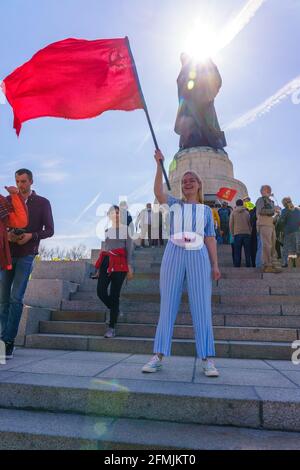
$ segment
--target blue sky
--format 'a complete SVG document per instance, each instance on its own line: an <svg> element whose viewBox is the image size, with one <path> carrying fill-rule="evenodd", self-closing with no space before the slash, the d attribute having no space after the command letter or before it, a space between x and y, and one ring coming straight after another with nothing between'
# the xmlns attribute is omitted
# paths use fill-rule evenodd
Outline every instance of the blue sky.
<svg viewBox="0 0 300 470"><path fill-rule="evenodd" d="M20 167L29 167L35 173L35 190L51 200L55 218L56 236L48 245L72 246L84 243L91 248L99 245L94 231L101 218L95 212L100 203L118 203L120 196L127 196L129 204L142 204L153 200L152 183L155 172L153 149L143 111L106 113L96 119L79 121L44 118L25 123L19 139L14 135L12 109L8 104L0 106L0 185L13 184L14 171ZM169 163L178 149L178 137L173 131L177 108L176 79L180 68L179 57L183 43L196 16L207 16L219 27L225 24L241 10L247 0L48 0L1 0L0 59L0 77L4 78L41 48L52 42L69 37L91 39L129 36L146 99L160 145ZM215 58L223 78L223 86L216 100L216 108L223 127L227 129L228 153L234 165L235 177L246 183L251 199L257 199L262 182L271 184L277 199L289 194L299 205L300 201L299 181L300 139L299 127L300 105L293 104L291 92L283 88L297 77L300 85L300 57L298 48L300 43L300 0L265 0L250 21L229 45ZM266 114L254 109L270 98L270 110ZM280 90L278 103L272 97ZM265 112L268 103L261 108Z"/></svg>

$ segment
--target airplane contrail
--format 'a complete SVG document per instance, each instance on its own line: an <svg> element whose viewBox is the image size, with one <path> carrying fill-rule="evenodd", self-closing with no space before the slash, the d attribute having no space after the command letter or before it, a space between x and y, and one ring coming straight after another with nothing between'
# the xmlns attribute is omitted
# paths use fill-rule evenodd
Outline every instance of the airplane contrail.
<svg viewBox="0 0 300 470"><path fill-rule="evenodd" d="M220 50L224 48L231 43L236 36L240 33L251 20L257 12L261 7L267 0L248 0L248 1L237 15L221 30L218 41L219 45L218 50Z"/></svg>
<svg viewBox="0 0 300 470"><path fill-rule="evenodd" d="M255 107L238 118L224 128L225 131L228 131L242 128L250 124L260 117L268 113L273 108L278 105L287 98L295 92L300 89L300 75L289 82L281 88L274 94L259 105Z"/></svg>
<svg viewBox="0 0 300 470"><path fill-rule="evenodd" d="M79 222L83 216L84 215L88 212L89 208L90 210L98 200L101 194L101 192L99 192L92 200L82 211L74 222L75 224Z"/></svg>

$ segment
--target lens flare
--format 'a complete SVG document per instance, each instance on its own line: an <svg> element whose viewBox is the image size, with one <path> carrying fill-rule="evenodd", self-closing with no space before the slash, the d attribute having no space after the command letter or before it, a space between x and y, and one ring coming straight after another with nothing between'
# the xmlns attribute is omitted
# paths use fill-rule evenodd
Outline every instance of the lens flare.
<svg viewBox="0 0 300 470"><path fill-rule="evenodd" d="M190 31L183 45L183 49L190 57L196 61L203 61L216 55L221 50L228 46L249 23L255 16L267 0L248 0L244 6L224 25L220 25L218 28L216 24L209 23L210 19L207 21L204 19L213 17L203 10L200 17L197 18L191 26Z"/></svg>
<svg viewBox="0 0 300 470"><path fill-rule="evenodd" d="M205 24L199 21L195 22L195 26L187 38L184 45L184 51L191 57L197 61L202 61L211 57L215 55L218 50L217 35L212 26L208 24Z"/></svg>

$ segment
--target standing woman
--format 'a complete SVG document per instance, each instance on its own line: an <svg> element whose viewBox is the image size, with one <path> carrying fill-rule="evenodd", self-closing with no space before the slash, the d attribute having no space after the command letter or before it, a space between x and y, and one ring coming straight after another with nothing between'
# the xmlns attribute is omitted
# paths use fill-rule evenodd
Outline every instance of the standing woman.
<svg viewBox="0 0 300 470"><path fill-rule="evenodd" d="M120 211L118 206L112 206L108 212L108 216L111 221L112 225L105 233L105 237L104 250L101 250L99 258L95 265L98 272L98 277L97 294L99 298L110 310L110 321L108 330L104 337L107 338L112 338L116 336L116 326L119 314L119 306L121 289L125 279L131 280L133 277L132 258L133 252L133 242L128 231L128 226L120 223ZM110 285L110 293L107 292Z"/></svg>
<svg viewBox="0 0 300 470"><path fill-rule="evenodd" d="M160 274L160 290L161 296L160 317L156 333L154 348L154 356L141 370L147 374L161 370L163 357L171 355L171 344L174 326L180 304L184 281L186 277L190 307L194 326L196 345L198 357L202 359L203 370L207 377L218 377L219 373L212 358L215 354L212 320L211 302L212 290L212 279L217 280L221 277L218 265L214 224L211 209L203 204L202 187L201 181L195 173L190 171L184 174L181 183L182 199L177 199L164 193L163 189L162 170L160 163L164 158L160 151L156 151L155 156L157 167L154 190L156 198L160 204L167 204L171 209L171 235L166 248L162 262ZM193 227L191 231L186 231L187 226Z"/></svg>

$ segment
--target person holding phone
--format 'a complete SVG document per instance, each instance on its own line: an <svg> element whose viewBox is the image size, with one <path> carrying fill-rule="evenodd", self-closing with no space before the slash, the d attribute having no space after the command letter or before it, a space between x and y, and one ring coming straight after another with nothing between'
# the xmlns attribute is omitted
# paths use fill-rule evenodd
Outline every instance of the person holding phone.
<svg viewBox="0 0 300 470"><path fill-rule="evenodd" d="M8 234L9 245L12 259L12 270L1 271L0 294L0 338L5 343L6 353L6 359L12 359L14 350L14 344L22 314L23 308L23 300L35 258L38 253L40 241L54 235L54 224L50 202L46 199L38 195L32 190L33 178L32 172L27 169L20 169L15 173L16 185L27 209L28 213L28 222L24 233L19 234L12 231ZM11 202L10 196L8 201Z"/></svg>

